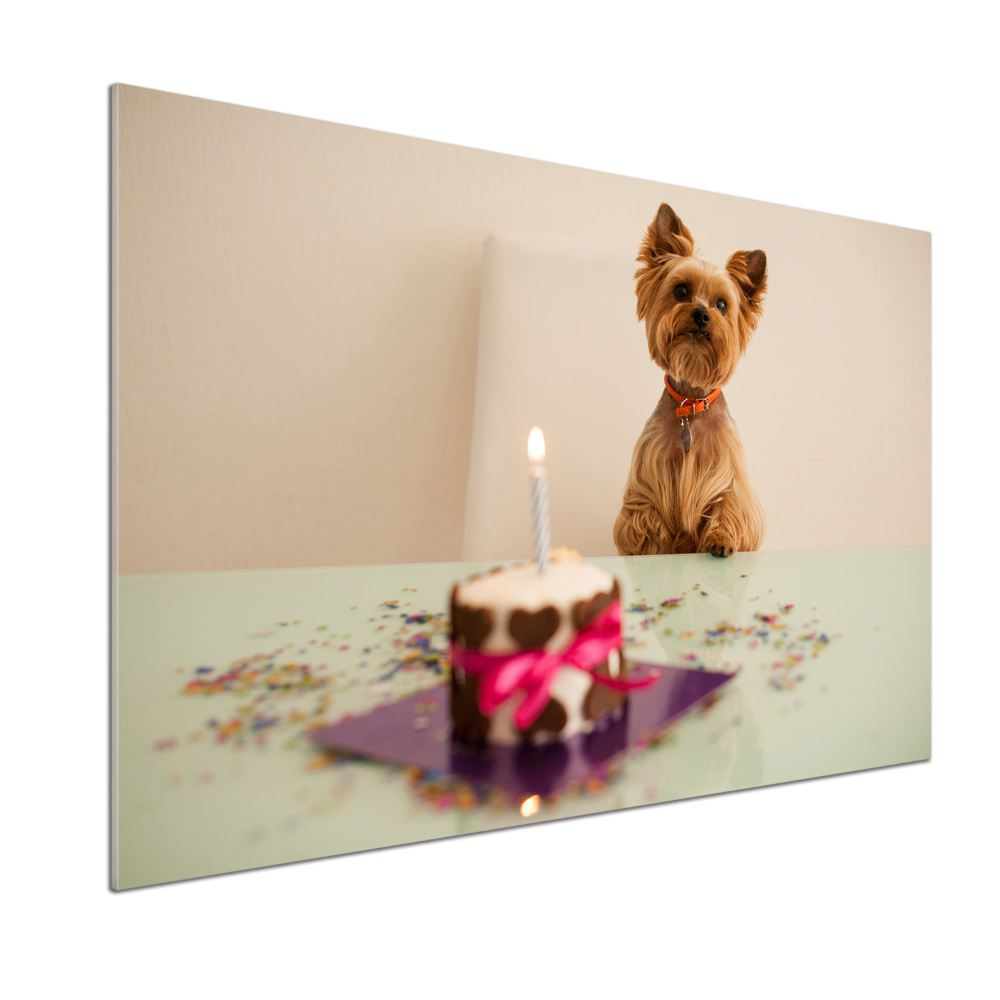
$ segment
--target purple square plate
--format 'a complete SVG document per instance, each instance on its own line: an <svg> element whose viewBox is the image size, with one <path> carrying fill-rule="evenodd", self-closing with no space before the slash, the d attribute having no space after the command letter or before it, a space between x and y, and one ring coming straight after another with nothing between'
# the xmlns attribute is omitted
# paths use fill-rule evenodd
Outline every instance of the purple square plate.
<svg viewBox="0 0 1000 1000"><path fill-rule="evenodd" d="M380 706L364 716L351 717L311 732L312 739L324 748L403 766L416 766L431 772L454 776L479 785L497 785L516 796L554 794L572 782L585 780L591 773L626 750L644 744L731 679L731 674L630 662L629 677L640 678L656 671L660 676L651 687L630 691L623 714L618 719L561 743L529 747L476 746L452 738L450 716L450 685L446 683L391 704Z"/></svg>

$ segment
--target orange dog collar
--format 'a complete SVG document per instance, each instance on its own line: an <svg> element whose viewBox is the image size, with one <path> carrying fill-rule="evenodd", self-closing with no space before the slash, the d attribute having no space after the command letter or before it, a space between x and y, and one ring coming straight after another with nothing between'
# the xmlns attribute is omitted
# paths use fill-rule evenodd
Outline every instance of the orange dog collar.
<svg viewBox="0 0 1000 1000"><path fill-rule="evenodd" d="M672 397L681 404L675 411L676 416L682 419L704 411L721 394L721 386L716 388L705 397L697 398L685 397L678 393L670 383L669 376L665 375L664 380L665 386Z"/></svg>

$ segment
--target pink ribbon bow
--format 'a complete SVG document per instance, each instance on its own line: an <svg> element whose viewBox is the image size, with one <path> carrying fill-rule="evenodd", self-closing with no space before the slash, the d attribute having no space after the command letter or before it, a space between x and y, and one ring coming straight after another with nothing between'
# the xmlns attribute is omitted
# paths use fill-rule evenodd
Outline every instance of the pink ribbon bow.
<svg viewBox="0 0 1000 1000"><path fill-rule="evenodd" d="M526 730L541 713L550 698L550 689L558 669L568 666L590 673L595 681L607 687L619 690L645 687L655 682L658 674L634 681L622 680L595 673L595 668L607 660L609 653L620 645L621 607L619 601L615 601L583 628L572 643L562 651L531 650L512 654L486 654L451 644L451 664L479 677L478 699L481 711L488 717L504 702L520 690L525 695L514 715L514 721L519 730Z"/></svg>

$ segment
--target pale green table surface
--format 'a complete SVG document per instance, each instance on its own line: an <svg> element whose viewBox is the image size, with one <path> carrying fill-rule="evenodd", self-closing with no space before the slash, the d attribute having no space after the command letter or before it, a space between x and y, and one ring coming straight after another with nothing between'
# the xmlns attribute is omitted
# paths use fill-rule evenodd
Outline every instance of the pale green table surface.
<svg viewBox="0 0 1000 1000"><path fill-rule="evenodd" d="M685 716L664 743L628 757L622 776L602 789L563 797L523 820L514 803L459 808L422 796L404 770L374 763L325 760L308 739L307 722L336 719L441 683L443 677L415 664L414 636L434 630L433 648L445 649L444 612L451 584L491 565L463 563L123 576L118 581L118 640L113 679L112 886L125 888L317 857L930 758L930 548L739 554L725 561L701 555L593 559L620 578L631 659L739 671L712 708ZM187 685L217 676L236 662L255 657L269 667L247 692L184 693ZM265 686L278 675L293 680L287 691ZM306 675L323 686L294 687ZM735 628L713 636L723 621ZM408 624L405 616L431 616Z"/></svg>

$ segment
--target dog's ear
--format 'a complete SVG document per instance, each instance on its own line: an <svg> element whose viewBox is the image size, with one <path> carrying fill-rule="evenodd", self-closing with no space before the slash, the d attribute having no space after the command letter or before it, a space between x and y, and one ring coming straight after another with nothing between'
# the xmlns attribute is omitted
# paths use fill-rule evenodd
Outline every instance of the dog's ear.
<svg viewBox="0 0 1000 1000"><path fill-rule="evenodd" d="M760 249L751 251L738 251L731 256L727 262L726 269L748 299L754 297L758 292L762 292L766 281L766 254Z"/></svg>
<svg viewBox="0 0 1000 1000"><path fill-rule="evenodd" d="M668 204L662 203L653 222L648 229L644 248L649 250L651 262L669 256L691 256L694 251L694 242L691 233Z"/></svg>
<svg viewBox="0 0 1000 1000"><path fill-rule="evenodd" d="M762 250L738 251L727 260L726 269L741 291L741 312L752 328L762 312L762 299L767 287L766 256Z"/></svg>
<svg viewBox="0 0 1000 1000"><path fill-rule="evenodd" d="M649 226L636 258L641 267L635 272L637 300L637 315L640 320L645 319L655 297L662 264L672 256L691 256L694 252L694 242L690 232L668 204L662 203L653 222Z"/></svg>

